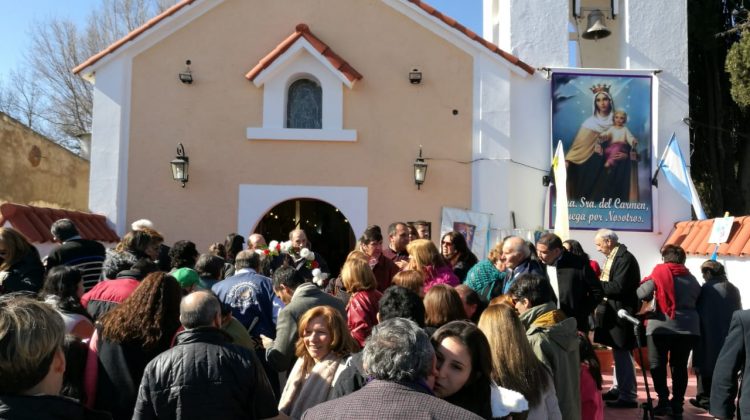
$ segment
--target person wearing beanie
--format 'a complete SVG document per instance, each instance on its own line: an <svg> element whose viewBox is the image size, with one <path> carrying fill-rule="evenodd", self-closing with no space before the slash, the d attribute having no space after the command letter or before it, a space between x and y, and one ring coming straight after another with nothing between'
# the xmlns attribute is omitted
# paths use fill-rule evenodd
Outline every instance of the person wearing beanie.
<svg viewBox="0 0 750 420"><path fill-rule="evenodd" d="M194 270L189 268L183 267L185 268L180 268L170 273L170 275L176 279L180 285L182 289L184 294L187 294L193 291L193 290L200 280L198 273Z"/></svg>

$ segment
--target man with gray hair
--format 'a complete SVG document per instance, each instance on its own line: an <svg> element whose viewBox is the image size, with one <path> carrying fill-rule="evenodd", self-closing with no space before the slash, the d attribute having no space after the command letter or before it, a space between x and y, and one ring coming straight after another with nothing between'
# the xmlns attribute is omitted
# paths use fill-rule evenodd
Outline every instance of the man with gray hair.
<svg viewBox="0 0 750 420"><path fill-rule="evenodd" d="M537 274L544 278L547 278L546 272L540 263L532 258L532 253L528 243L522 238L518 236L509 236L503 241L502 252L500 259L505 265L507 272L506 279L503 288L503 293L507 294L516 279L522 274L528 273Z"/></svg>
<svg viewBox="0 0 750 420"><path fill-rule="evenodd" d="M133 419L174 418L268 418L278 416L278 409L271 403L275 398L264 372L254 352L248 349L231 344L231 338L221 328L221 311L218 299L209 291L197 291L185 297L180 304L180 321L186 330L176 336L175 346L159 355L146 366L140 386Z"/></svg>
<svg viewBox="0 0 750 420"><path fill-rule="evenodd" d="M69 219L59 219L53 223L50 230L54 240L62 244L51 251L47 257L45 265L47 271L56 266L65 265L76 268L81 272L85 289L90 289L99 281L105 256L105 247L95 240L83 239L73 221Z"/></svg>
<svg viewBox="0 0 750 420"><path fill-rule="evenodd" d="M234 317L238 319L249 331L252 337L259 338L261 334L271 338L275 338L275 324L273 320L273 306L274 294L271 279L258 273L260 257L255 251L243 250L235 256L235 274L213 285L211 290L215 293L221 302L230 306Z"/></svg>
<svg viewBox="0 0 750 420"><path fill-rule="evenodd" d="M365 370L372 379L367 385L358 391L343 397L323 403L307 410L303 415L302 419L346 419L355 417L361 419L419 418L444 419L481 419L471 412L433 396L431 390L436 370L436 361L435 352L426 333L413 321L402 318L394 318L382 322L373 328L371 336L367 339L363 353L363 359Z"/></svg>
<svg viewBox="0 0 750 420"><path fill-rule="evenodd" d="M47 419L58 418L81 419L112 419L108 413L89 410L75 400L59 396L61 391L66 364L65 356L63 352L64 336L64 322L58 313L49 305L27 296L16 294L0 295L0 419Z"/></svg>
<svg viewBox="0 0 750 420"><path fill-rule="evenodd" d="M637 291L641 277L638 263L636 259L619 240L615 232L608 229L599 229L596 234L594 241L598 251L606 256L600 279L605 299L595 308L595 341L612 347L615 369L614 386L602 396L610 408L637 408L636 378L631 351L636 345L633 326L617 316L619 310L625 310L631 314L635 313L638 303Z"/></svg>

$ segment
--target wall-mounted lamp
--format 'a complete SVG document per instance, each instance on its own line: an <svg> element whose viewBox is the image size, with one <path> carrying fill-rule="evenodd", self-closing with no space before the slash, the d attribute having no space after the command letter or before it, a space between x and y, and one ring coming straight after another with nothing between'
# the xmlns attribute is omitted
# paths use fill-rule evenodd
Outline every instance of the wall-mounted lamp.
<svg viewBox="0 0 750 420"><path fill-rule="evenodd" d="M178 143L177 151L177 155L175 159L170 162L173 178L174 180L182 183L183 189L188 181L188 177L189 159L185 154L184 148L182 143Z"/></svg>
<svg viewBox="0 0 750 420"><path fill-rule="evenodd" d="M419 157L415 161L413 165L414 167L414 179L415 183L418 187L418 189L421 189L421 185L424 183L427 169L428 165L422 157L422 147L420 144Z"/></svg>
<svg viewBox="0 0 750 420"><path fill-rule="evenodd" d="M422 80L422 73L416 68L409 72L409 80L411 84L420 84Z"/></svg>
<svg viewBox="0 0 750 420"><path fill-rule="evenodd" d="M193 78L192 73L190 68L191 62L191 60L187 60L186 63L186 67L184 71L180 73L179 74L179 80L184 84L192 84L193 80Z"/></svg>

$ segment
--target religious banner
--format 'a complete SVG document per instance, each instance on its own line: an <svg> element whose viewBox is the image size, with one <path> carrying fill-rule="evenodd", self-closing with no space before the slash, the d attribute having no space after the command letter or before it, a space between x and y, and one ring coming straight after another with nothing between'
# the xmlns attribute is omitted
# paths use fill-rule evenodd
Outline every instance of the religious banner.
<svg viewBox="0 0 750 420"><path fill-rule="evenodd" d="M468 246L471 250L480 260L486 256L489 251L489 234L491 215L462 209L443 207L442 210L441 235L439 239L442 239L442 235L451 231L456 231L460 233L465 237Z"/></svg>
<svg viewBox="0 0 750 420"><path fill-rule="evenodd" d="M653 123L653 76L619 70L615 72L602 72L572 73L556 72L552 74L552 151L560 140L563 144L567 177L566 186L570 229L595 229L606 228L624 231L653 231L652 194L650 180L651 174ZM550 227L554 228L556 209L556 186L551 189Z"/></svg>

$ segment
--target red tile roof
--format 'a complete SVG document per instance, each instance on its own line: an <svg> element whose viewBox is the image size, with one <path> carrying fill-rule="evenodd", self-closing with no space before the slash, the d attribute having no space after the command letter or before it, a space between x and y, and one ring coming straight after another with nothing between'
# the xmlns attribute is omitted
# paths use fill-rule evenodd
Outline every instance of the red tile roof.
<svg viewBox="0 0 750 420"><path fill-rule="evenodd" d="M408 0L429 14L439 19L447 25L455 29L476 42L482 45L491 51L499 55L508 61L530 74L534 74L535 69L515 56L501 49L496 45L485 39L458 22L454 19L442 13L433 7L421 0Z"/></svg>
<svg viewBox="0 0 750 420"><path fill-rule="evenodd" d="M50 230L51 225L58 219L67 218L74 222L82 238L107 242L119 242L119 238L115 232L109 228L105 216L76 211L30 206L12 203L5 203L0 206L0 227L8 222L17 230L24 234L32 243L52 242L53 240Z"/></svg>
<svg viewBox="0 0 750 420"><path fill-rule="evenodd" d="M705 220L678 222L665 244L672 244L681 246L689 255L694 255L709 256L714 252L715 245L707 242L713 226L713 219ZM720 245L717 253L722 256L746 256L750 255L750 216L744 216L740 217L735 217L727 242Z"/></svg>
<svg viewBox="0 0 750 420"><path fill-rule="evenodd" d="M313 47L317 51L322 55L351 82L362 79L362 75L338 55L326 44L314 35L309 29L308 25L301 23L296 26L295 31L268 54L258 62L256 66L247 73L245 77L252 82L264 69L269 67L274 61L291 47L298 39L303 38L309 42Z"/></svg>
<svg viewBox="0 0 750 420"><path fill-rule="evenodd" d="M535 69L515 56L501 49L459 23L454 19L440 12L433 7L422 1L418 0L407 0L454 29L519 67L530 74L534 74ZM73 73L77 74L86 68L94 64L109 54L114 52L128 42L133 40L147 30L153 27L166 18L174 14L183 8L195 2L197 0L182 0L149 21L143 25L88 59L73 69Z"/></svg>

